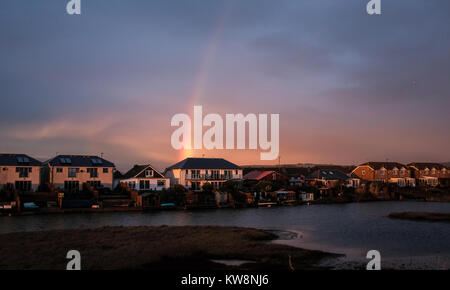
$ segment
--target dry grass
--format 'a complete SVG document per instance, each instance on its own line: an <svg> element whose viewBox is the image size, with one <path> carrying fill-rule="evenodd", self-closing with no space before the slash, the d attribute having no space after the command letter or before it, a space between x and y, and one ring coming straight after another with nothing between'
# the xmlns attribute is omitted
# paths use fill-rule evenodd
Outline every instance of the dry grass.
<svg viewBox="0 0 450 290"><path fill-rule="evenodd" d="M323 252L306 250L267 242L276 238L274 234L261 230L246 228L206 226L196 226L174 227L162 226L160 227L105 227L94 229L59 230L37 232L13 233L0 235L0 269L59 269L64 270L68 261L65 257L68 251L74 249L80 251L82 269L142 269L165 270L199 270L230 269L230 266L213 263L209 259L232 259L249 260L257 262L242 265L236 269L244 269L259 270L266 269L289 270L289 255L295 269L305 269L314 268L314 264L324 257L332 255Z"/></svg>

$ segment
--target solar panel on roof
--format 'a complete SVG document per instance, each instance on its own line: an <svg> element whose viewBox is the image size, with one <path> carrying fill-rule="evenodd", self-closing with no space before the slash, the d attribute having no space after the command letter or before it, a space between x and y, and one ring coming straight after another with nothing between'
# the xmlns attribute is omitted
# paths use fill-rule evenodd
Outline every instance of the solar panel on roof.
<svg viewBox="0 0 450 290"><path fill-rule="evenodd" d="M23 163L24 162L22 157L18 156L20 157L17 157L17 161L20 163Z"/></svg>
<svg viewBox="0 0 450 290"><path fill-rule="evenodd" d="M69 158L65 158L66 163L70 163L68 164L72 163L71 159Z"/></svg>
<svg viewBox="0 0 450 290"><path fill-rule="evenodd" d="M94 158L92 158L91 161L93 164L97 164L97 160Z"/></svg>
<svg viewBox="0 0 450 290"><path fill-rule="evenodd" d="M103 163L101 159L96 159L98 164L102 164Z"/></svg>
<svg viewBox="0 0 450 290"><path fill-rule="evenodd" d="M65 158L59 158L60 162L64 164L66 163L66 162Z"/></svg>
<svg viewBox="0 0 450 290"><path fill-rule="evenodd" d="M30 162L29 158L27 157L23 157L23 162Z"/></svg>

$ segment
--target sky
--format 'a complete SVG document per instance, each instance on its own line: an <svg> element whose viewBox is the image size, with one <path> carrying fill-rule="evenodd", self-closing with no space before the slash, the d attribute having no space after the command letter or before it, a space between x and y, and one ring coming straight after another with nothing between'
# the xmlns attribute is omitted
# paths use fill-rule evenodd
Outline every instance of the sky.
<svg viewBox="0 0 450 290"><path fill-rule="evenodd" d="M66 0L1 0L0 7L0 153L25 153L42 160L61 154L102 154L124 172L134 164L151 163L161 170L187 156L223 157L238 164L277 164L278 160L261 162L258 150L199 150L181 152L171 148L170 137L176 128L169 126L172 116L179 113L193 114L193 105L202 105L204 113L280 114L280 163L314 163L357 164L368 161L429 162L450 162L450 113L450 1L434 0L382 0L382 15L369 16L366 11L367 0L213 0L82 0L82 15L66 15Z"/></svg>

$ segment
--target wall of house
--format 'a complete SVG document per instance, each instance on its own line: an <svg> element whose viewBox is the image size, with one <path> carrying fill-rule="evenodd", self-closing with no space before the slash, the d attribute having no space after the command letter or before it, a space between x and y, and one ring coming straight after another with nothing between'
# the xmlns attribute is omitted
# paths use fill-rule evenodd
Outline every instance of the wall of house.
<svg viewBox="0 0 450 290"><path fill-rule="evenodd" d="M89 172L87 172L87 168L95 168L93 167L65 167L49 166L49 181L57 188L64 189L64 181L78 181L79 183L80 191L82 188L82 184L88 181L100 181L103 187L113 189L113 167L95 167L98 171L98 177L91 178ZM79 171L76 175L76 177L68 177L69 168L79 168ZM103 172L103 168L107 168L109 172L105 173ZM62 172L57 172L57 168L62 168Z"/></svg>
<svg viewBox="0 0 450 290"><path fill-rule="evenodd" d="M169 189L170 187L170 178L131 178L129 179L124 179L119 181L128 185L128 184L134 182L135 186L135 187L131 189L141 190L155 190L159 191L165 189ZM141 180L145 182L145 181L149 181L150 188L149 189L140 187L140 182ZM158 186L158 181L165 181L165 185L163 186Z"/></svg>
<svg viewBox="0 0 450 290"><path fill-rule="evenodd" d="M370 181L374 181L375 179L375 173L373 169L371 167L367 166L358 166L358 167L354 169L353 173L361 179Z"/></svg>
<svg viewBox="0 0 450 290"><path fill-rule="evenodd" d="M0 186L10 183L14 185L16 181L31 181L32 191L36 191L38 189L40 182L40 166L0 166ZM28 173L28 177L19 177L19 172L15 172L17 167L31 168L31 172Z"/></svg>
<svg viewBox="0 0 450 290"><path fill-rule="evenodd" d="M450 178L449 170L440 170L435 168L431 168L430 167L428 172L427 172L424 170L413 169L415 179L416 178L430 177L443 178ZM433 169L434 169L434 173L433 174Z"/></svg>

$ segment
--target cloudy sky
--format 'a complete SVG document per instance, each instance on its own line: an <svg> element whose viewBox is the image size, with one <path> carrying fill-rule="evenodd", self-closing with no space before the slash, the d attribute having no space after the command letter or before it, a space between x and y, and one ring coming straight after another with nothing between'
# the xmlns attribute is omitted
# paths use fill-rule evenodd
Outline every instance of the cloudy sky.
<svg viewBox="0 0 450 290"><path fill-rule="evenodd" d="M354 164L369 161L450 161L450 16L450 1L434 0L382 0L382 16L369 16L365 11L366 0L159 0L82 0L82 16L70 16L65 13L66 0L1 0L0 8L0 152L24 152L43 160L58 154L103 154L123 171L133 164L149 162L162 169L184 156L171 147L170 137L174 129L170 125L171 117L178 112L192 114L193 105L202 105L205 113L280 113L280 154L282 163L304 162ZM192 151L191 156L221 156L239 164L261 164L258 151L239 150L235 151Z"/></svg>

